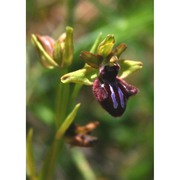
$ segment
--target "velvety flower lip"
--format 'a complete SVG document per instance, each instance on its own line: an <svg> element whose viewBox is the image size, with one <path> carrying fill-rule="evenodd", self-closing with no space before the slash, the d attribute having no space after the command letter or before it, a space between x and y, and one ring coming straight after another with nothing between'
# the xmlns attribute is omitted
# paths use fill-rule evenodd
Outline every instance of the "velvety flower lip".
<svg viewBox="0 0 180 180"><path fill-rule="evenodd" d="M128 84L123 80L117 76L118 72L120 68L119 64L115 63L114 64L113 66L106 65L99 68L99 75L97 79L94 81L93 86L93 93L96 99L106 111L110 114L115 117L117 117L121 116L124 112L126 108L127 102L129 97L136 94L139 90L137 88L129 84Z"/></svg>
<svg viewBox="0 0 180 180"><path fill-rule="evenodd" d="M118 74L120 67L118 63L114 63L112 66L108 65L102 66L99 68L99 78L103 80L101 81L107 82L111 82L115 81L116 77Z"/></svg>

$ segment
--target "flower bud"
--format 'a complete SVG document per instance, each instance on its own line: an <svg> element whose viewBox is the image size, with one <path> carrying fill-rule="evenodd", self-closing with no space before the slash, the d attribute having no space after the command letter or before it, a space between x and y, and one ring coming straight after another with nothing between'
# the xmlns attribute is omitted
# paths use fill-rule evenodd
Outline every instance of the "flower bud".
<svg viewBox="0 0 180 180"><path fill-rule="evenodd" d="M66 27L66 32L62 34L56 42L50 37L48 36L32 35L32 41L37 49L41 58L40 61L44 67L48 68L61 67L66 67L71 65L73 57L73 29L70 27Z"/></svg>
<svg viewBox="0 0 180 180"><path fill-rule="evenodd" d="M33 33L32 37L32 41L37 49L40 56L40 61L43 66L47 68L48 68L52 69L50 68L58 67L58 65L54 60L52 57L54 46L54 40L48 36L46 36L34 35Z"/></svg>
<svg viewBox="0 0 180 180"><path fill-rule="evenodd" d="M37 39L41 44L45 51L52 57L54 45L55 42L54 39L50 38L52 37L46 36L41 36L37 34L36 35Z"/></svg>
<svg viewBox="0 0 180 180"><path fill-rule="evenodd" d="M72 62L74 49L73 46L73 29L70 27L66 27L66 32L61 35L56 42L54 46L53 57L54 60L58 63L60 67L65 67L70 66Z"/></svg>

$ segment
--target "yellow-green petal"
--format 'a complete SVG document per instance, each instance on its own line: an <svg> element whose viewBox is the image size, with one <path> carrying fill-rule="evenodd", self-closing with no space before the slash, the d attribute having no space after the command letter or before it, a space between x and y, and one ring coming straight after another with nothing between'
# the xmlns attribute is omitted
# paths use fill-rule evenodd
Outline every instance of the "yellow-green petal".
<svg viewBox="0 0 180 180"><path fill-rule="evenodd" d="M119 57L127 48L126 44L122 43L123 44L118 45L113 52L114 54L115 55Z"/></svg>

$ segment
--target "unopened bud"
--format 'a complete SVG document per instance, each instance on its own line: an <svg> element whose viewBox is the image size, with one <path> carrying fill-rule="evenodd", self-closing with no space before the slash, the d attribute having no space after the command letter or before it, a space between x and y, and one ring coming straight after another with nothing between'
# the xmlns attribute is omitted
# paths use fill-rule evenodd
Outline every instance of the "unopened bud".
<svg viewBox="0 0 180 180"><path fill-rule="evenodd" d="M40 61L41 63L44 67L52 69L52 68L57 67L58 67L58 64L54 61L52 57L54 45L54 40L48 36L44 36L36 35L32 34L32 41L35 46L37 49L40 56Z"/></svg>

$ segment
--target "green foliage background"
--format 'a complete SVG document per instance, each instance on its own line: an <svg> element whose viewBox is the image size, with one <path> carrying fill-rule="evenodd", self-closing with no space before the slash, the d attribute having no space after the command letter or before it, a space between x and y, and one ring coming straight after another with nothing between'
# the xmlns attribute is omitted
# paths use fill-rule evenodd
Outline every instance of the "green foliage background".
<svg viewBox="0 0 180 180"><path fill-rule="evenodd" d="M26 2L26 9L27 55L27 88L26 92L27 96L27 131L31 126L34 130L33 144L35 159L37 170L42 166L42 162L50 141L53 137L53 124L54 118L56 86L59 82L60 74L59 70L48 70L43 68L40 64L38 55L31 43L30 39L31 33L38 33L42 35L49 35L56 39L59 35L65 31L65 26L69 25L74 28L74 44L75 52L74 59L75 65L69 69L71 71L83 67L83 63L79 56L81 50L89 50L99 33L102 32L104 37L108 34L114 34L117 45L123 41L128 46L127 50L123 53L123 58L135 60L139 60L143 62L143 69L130 76L125 80L139 88L140 93L130 99L125 114L119 118L114 118L104 111L95 100L90 86L84 86L77 98L77 102L81 101L81 107L76 118L75 122L82 125L94 120L98 120L101 124L94 133L99 138L99 142L94 148L71 148L67 145L63 147L57 165L54 179L68 180L85 179L84 173L86 173L85 164L79 163L78 155L76 150L81 151L85 154L86 162L92 171L97 180L153 180L153 93L153 4L153 0L136 0L132 1L120 0L96 0L60 1L54 0L50 1L46 0L32 0Z"/></svg>

